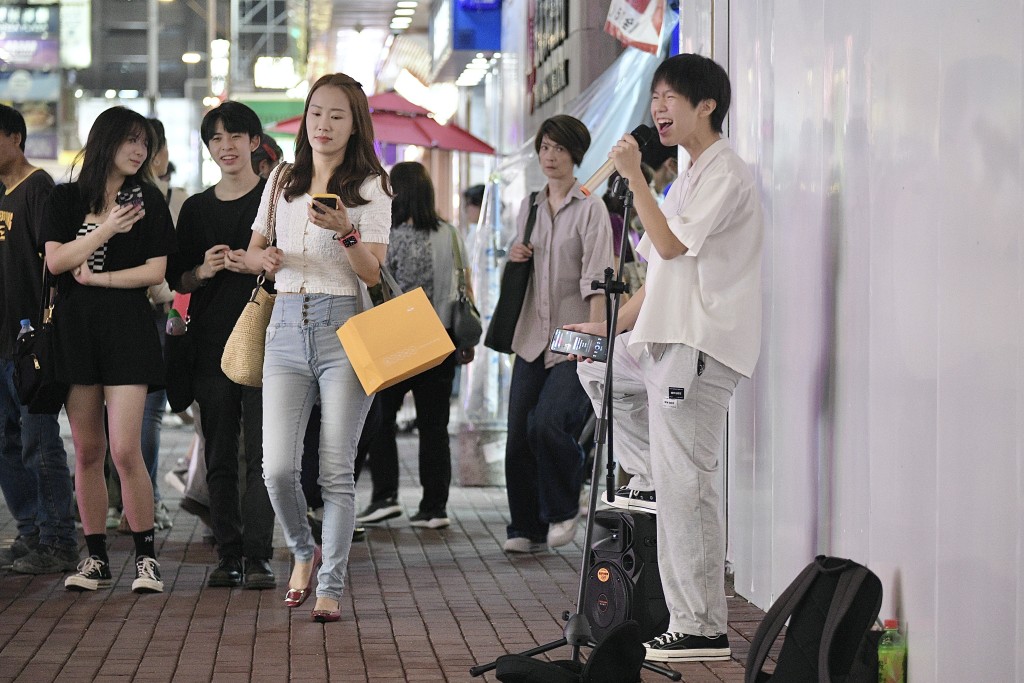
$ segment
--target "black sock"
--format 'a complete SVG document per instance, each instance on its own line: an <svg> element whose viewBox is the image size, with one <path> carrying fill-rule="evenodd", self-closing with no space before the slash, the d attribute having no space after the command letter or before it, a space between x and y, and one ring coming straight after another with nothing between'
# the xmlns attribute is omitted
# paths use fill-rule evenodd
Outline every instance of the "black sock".
<svg viewBox="0 0 1024 683"><path fill-rule="evenodd" d="M132 533L136 551L136 557L145 556L155 559L154 538L154 529L153 528L140 532L134 532Z"/></svg>
<svg viewBox="0 0 1024 683"><path fill-rule="evenodd" d="M86 534L85 539L87 544L87 548L90 556L95 557L109 564L106 546L106 534Z"/></svg>

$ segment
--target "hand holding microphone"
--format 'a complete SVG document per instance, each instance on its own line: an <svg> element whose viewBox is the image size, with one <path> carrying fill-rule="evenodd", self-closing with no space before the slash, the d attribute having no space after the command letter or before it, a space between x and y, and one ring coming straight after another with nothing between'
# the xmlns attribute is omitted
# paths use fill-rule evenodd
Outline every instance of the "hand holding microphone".
<svg viewBox="0 0 1024 683"><path fill-rule="evenodd" d="M609 154L610 158L600 167L582 187L584 194L589 196L610 177L612 173L616 170L615 161L625 153L628 154L630 149L634 148L639 159L639 151L654 137L654 130L649 126L641 124L634 129L630 134L636 141L636 147L633 148L632 143L624 137L618 141Z"/></svg>

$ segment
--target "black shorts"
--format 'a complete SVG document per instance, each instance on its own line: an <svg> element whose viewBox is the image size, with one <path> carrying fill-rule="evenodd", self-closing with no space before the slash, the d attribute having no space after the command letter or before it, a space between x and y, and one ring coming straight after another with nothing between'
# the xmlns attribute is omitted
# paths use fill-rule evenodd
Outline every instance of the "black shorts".
<svg viewBox="0 0 1024 683"><path fill-rule="evenodd" d="M148 385L150 392L164 386L164 365L157 330L154 324L152 309L143 289L115 289L74 287L68 296L58 299L54 314L57 378L70 385Z"/></svg>

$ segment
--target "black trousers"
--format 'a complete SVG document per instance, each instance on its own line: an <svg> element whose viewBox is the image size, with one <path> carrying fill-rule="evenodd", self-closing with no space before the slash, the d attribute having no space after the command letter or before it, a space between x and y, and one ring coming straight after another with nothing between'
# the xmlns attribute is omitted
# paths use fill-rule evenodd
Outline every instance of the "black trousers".
<svg viewBox="0 0 1024 683"><path fill-rule="evenodd" d="M262 423L263 419L262 390L237 384L221 374L200 376L194 379L195 396L201 411L201 423L204 439L212 526L220 556L269 560L273 553L272 539L275 517L263 478ZM239 436L243 439L245 466L244 490L240 491L239 476Z"/></svg>
<svg viewBox="0 0 1024 683"><path fill-rule="evenodd" d="M436 517L445 516L452 471L448 427L450 412L450 399L456 364L456 354L453 353L439 365L380 392L382 419L381 427L370 448L369 467L373 482L372 500L377 501L397 497L399 481L399 462L396 435L396 419L407 392L413 392L416 413L416 425L419 436L418 458L419 476L423 491L418 511Z"/></svg>

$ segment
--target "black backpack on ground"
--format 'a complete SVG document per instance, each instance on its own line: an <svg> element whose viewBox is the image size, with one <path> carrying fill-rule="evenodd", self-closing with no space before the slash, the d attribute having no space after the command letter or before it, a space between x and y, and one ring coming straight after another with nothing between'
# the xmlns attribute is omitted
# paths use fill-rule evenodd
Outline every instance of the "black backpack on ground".
<svg viewBox="0 0 1024 683"><path fill-rule="evenodd" d="M851 560L821 555L815 558L785 590L761 622L751 643L745 670L744 683L876 683L878 674L877 646L880 632L871 630L881 608L882 586L878 577L865 567ZM789 623L773 674L761 671L769 652L788 619Z"/></svg>
<svg viewBox="0 0 1024 683"><path fill-rule="evenodd" d="M639 623L633 621L625 621L607 632L600 642L595 646L585 664L570 660L548 661L517 654L503 655L496 660L495 672L498 680L504 683L638 683L645 656L645 649L641 640Z"/></svg>

